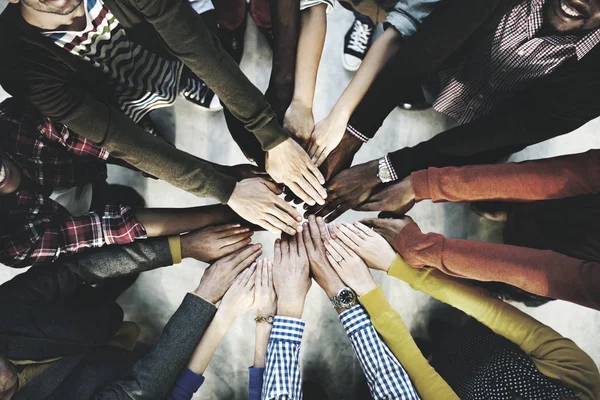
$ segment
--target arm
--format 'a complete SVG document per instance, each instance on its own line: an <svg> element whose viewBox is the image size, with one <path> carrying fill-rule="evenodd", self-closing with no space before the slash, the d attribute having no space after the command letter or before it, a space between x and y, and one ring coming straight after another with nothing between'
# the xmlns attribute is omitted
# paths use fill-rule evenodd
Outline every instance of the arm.
<svg viewBox="0 0 600 400"><path fill-rule="evenodd" d="M504 337L519 346L532 360L541 373L550 378L559 380L576 392L591 399L597 399L600 392L600 375L594 361L574 343L538 321L514 307L496 298L484 290L472 286L457 279L445 275L431 268L415 269L398 257L387 273L408 283L415 289L422 291L439 300L455 307L481 322L497 334Z"/></svg>
<svg viewBox="0 0 600 400"><path fill-rule="evenodd" d="M398 360L406 372L419 395L422 400L453 399L459 399L452 389L433 368L424 357L398 313L394 310L385 297L380 286L359 297L360 302L368 313L373 326L389 349Z"/></svg>
<svg viewBox="0 0 600 400"><path fill-rule="evenodd" d="M445 238L438 234L423 234L415 223L411 223L400 231L394 245L395 248L409 264L415 267L431 266L448 275L482 281L496 281L505 282L532 293L573 302L591 308L600 309L600 263L580 260L548 250L539 250L515 246Z"/></svg>
<svg viewBox="0 0 600 400"><path fill-rule="evenodd" d="M271 16L273 29L274 41L272 69L268 88L265 95L270 102L279 120L282 122L285 112L291 103L294 92L294 87L296 58L300 28L300 15L299 0L273 0L271 3Z"/></svg>
<svg viewBox="0 0 600 400"><path fill-rule="evenodd" d="M361 306L356 306L341 313L339 317L351 342L355 353L365 374L373 399L419 399L414 387L402 366L378 335L370 321L369 316Z"/></svg>
<svg viewBox="0 0 600 400"><path fill-rule="evenodd" d="M292 101L285 115L284 127L291 132L300 143L304 144L308 141L314 127L313 105L317 75L325 39L327 24L327 18L326 14L327 4L323 3L311 7L301 12L301 25L296 58L294 94Z"/></svg>
<svg viewBox="0 0 600 400"><path fill-rule="evenodd" d="M516 201L527 201L557 199L600 192L600 150L591 150L585 153L519 163L469 166L461 167L432 168L412 173L412 179L416 201L430 199L435 202L448 201L455 202L489 200Z"/></svg>
<svg viewBox="0 0 600 400"><path fill-rule="evenodd" d="M274 321L266 356L266 362L262 392L262 396L263 400L297 400L302 398L301 374L299 364L299 354L305 323L299 318L280 316L276 316Z"/></svg>
<svg viewBox="0 0 600 400"><path fill-rule="evenodd" d="M264 381L264 377L266 362L266 356L272 329L272 325L266 322L259 322L256 324L254 361L253 365L249 370L249 400L261 400L262 388Z"/></svg>

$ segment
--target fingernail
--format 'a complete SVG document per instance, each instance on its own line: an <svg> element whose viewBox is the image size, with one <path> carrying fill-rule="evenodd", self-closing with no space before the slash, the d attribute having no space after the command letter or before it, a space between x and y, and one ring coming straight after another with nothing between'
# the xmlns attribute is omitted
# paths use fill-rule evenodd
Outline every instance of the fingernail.
<svg viewBox="0 0 600 400"><path fill-rule="evenodd" d="M315 204L314 200L309 200L308 203L310 206L314 206Z"/></svg>
<svg viewBox="0 0 600 400"><path fill-rule="evenodd" d="M296 220L299 222L302 222L302 218L303 217L299 216L297 218L296 216Z"/></svg>
<svg viewBox="0 0 600 400"><path fill-rule="evenodd" d="M239 227L242 225L240 224L235 224L234 227Z"/></svg>
<svg viewBox="0 0 600 400"><path fill-rule="evenodd" d="M305 228L308 227L308 222L305 222L301 225Z"/></svg>
<svg viewBox="0 0 600 400"><path fill-rule="evenodd" d="M321 205L324 205L325 203L325 201L321 199L320 198L318 202L320 206Z"/></svg>

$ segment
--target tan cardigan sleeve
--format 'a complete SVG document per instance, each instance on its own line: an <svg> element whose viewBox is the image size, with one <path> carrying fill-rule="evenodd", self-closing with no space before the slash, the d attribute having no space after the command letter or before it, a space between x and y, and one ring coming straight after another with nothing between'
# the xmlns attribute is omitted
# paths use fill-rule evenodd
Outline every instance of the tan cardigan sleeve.
<svg viewBox="0 0 600 400"><path fill-rule="evenodd" d="M580 260L549 250L540 250L516 246L446 238L442 235L433 233L423 234L414 222L401 229L394 246L397 252L412 266L418 268L426 266L433 267L448 275L482 281L494 281L508 283L535 294L564 300L600 310L600 263Z"/></svg>
<svg viewBox="0 0 600 400"><path fill-rule="evenodd" d="M422 400L460 400L452 389L423 356L399 314L395 311L387 300L380 286L360 297L360 301L368 313L375 329L406 371L419 395Z"/></svg>
<svg viewBox="0 0 600 400"><path fill-rule="evenodd" d="M585 153L519 163L513 163L456 167L432 168L412 173L412 177L416 200L430 199L435 202L494 201L512 201L517 202L563 198L600 192L600 150L591 150Z"/></svg>
<svg viewBox="0 0 600 400"><path fill-rule="evenodd" d="M600 399L600 374L594 361L570 339L565 338L552 329L514 307L494 297L487 291L474 287L455 278L448 276L433 268L414 269L399 256L387 273L408 283L415 289L419 290L466 313L485 325L497 334L504 337L519 346L532 360L540 372L546 376L560 381L584 399Z"/></svg>

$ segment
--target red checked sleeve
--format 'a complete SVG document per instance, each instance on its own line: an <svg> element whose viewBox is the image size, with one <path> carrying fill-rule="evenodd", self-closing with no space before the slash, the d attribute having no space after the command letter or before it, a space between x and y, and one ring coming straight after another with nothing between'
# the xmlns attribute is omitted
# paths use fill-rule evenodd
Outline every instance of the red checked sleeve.
<svg viewBox="0 0 600 400"><path fill-rule="evenodd" d="M22 226L2 238L1 242L2 262L9 266L16 267L21 267L52 262L63 255L80 253L86 249L101 247L105 245L130 243L137 239L146 238L146 230L137 220L132 210L128 207L107 205L102 215L92 212L80 217L46 215L38 218L21 221Z"/></svg>
<svg viewBox="0 0 600 400"><path fill-rule="evenodd" d="M555 199L600 192L600 150L591 150L585 153L525 162L488 165L479 165L459 167L432 168L411 173L416 200L430 199L436 202L460 202L490 200L507 201L529 201Z"/></svg>
<svg viewBox="0 0 600 400"><path fill-rule="evenodd" d="M401 230L396 240L394 247L406 262L416 268L428 266L438 269L447 275L481 281L492 281L505 282L535 294L564 300L600 310L600 263L575 259L556 252L515 246L445 238L441 235L432 233L423 234L415 223L411 223Z"/></svg>

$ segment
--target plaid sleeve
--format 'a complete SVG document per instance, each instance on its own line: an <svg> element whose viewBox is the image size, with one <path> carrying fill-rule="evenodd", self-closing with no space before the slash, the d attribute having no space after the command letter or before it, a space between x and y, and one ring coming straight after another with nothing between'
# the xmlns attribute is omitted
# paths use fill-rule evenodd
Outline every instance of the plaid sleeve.
<svg viewBox="0 0 600 400"><path fill-rule="evenodd" d="M339 317L351 341L354 350L367 379L371 394L374 400L385 399L419 400L419 398L405 370L376 332L366 312L362 306L358 305L342 313Z"/></svg>
<svg viewBox="0 0 600 400"><path fill-rule="evenodd" d="M137 221L133 212L130 208L122 206L109 206L105 210L104 214L90 213L79 217L63 216L56 220L52 215L44 215L38 218L22 221L19 228L1 238L3 258L2 262L12 267L21 267L52 262L62 255L79 253L88 248L100 247L106 244L123 244L130 243L137 239L147 238L145 228Z"/></svg>
<svg viewBox="0 0 600 400"><path fill-rule="evenodd" d="M262 400L302 400L301 376L299 364L299 356L300 346L304 330L305 323L300 319L276 316L274 320L269 343L267 348L266 363L263 381Z"/></svg>

